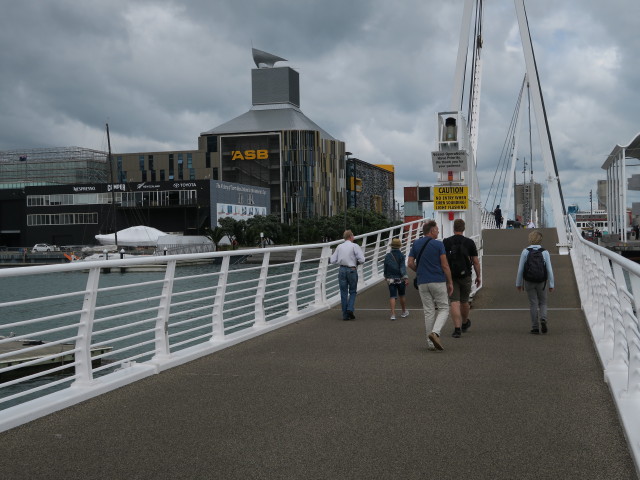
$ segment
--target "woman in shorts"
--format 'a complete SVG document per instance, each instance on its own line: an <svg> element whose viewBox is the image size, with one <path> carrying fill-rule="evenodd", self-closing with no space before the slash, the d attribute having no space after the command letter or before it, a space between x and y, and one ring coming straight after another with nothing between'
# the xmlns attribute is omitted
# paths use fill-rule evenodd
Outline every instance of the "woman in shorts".
<svg viewBox="0 0 640 480"><path fill-rule="evenodd" d="M384 261L384 277L388 284L390 295L390 299L391 321L396 320L395 311L396 303L396 299L399 299L402 310L400 315L403 319L410 314L406 309L405 295L406 291L406 286L409 282L406 268L405 255L400 251L401 245L400 239L394 238L391 243L391 251L386 254Z"/></svg>

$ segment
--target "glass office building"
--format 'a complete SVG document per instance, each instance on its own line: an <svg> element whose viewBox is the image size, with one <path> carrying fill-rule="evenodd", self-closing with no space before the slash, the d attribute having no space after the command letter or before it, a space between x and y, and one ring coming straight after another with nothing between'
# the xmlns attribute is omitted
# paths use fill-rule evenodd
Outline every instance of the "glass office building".
<svg viewBox="0 0 640 480"><path fill-rule="evenodd" d="M0 189L15 189L30 186L59 185L91 183L101 183L109 181L108 153L79 147L59 147L61 148L29 149L0 152Z"/></svg>

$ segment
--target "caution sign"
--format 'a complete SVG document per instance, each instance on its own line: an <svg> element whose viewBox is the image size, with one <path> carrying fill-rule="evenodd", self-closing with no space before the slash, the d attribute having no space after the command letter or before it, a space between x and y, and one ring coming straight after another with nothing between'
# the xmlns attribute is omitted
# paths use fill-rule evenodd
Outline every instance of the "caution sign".
<svg viewBox="0 0 640 480"><path fill-rule="evenodd" d="M462 186L434 186L434 211L462 211L468 209L468 186L460 185Z"/></svg>

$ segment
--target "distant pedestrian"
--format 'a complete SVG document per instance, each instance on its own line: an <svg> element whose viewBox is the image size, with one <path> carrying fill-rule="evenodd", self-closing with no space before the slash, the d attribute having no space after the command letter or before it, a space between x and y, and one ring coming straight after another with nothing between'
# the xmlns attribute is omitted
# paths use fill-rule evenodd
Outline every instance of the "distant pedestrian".
<svg viewBox="0 0 640 480"><path fill-rule="evenodd" d="M454 327L453 337L458 338L472 325L469 318L470 308L470 295L472 287L472 267L476 275L475 284L478 289L481 284L481 273L476 244L472 239L464 236L465 224L464 219L455 219L453 226L454 235L444 240L444 244L453 282L453 292L449 297L449 311Z"/></svg>
<svg viewBox="0 0 640 480"><path fill-rule="evenodd" d="M340 264L339 273L339 284L342 308L342 316L343 320L355 320L355 300L357 293L357 287L358 279L357 266L365 262L364 256L360 246L353 242L355 238L351 230L346 230L343 235L345 241L337 247L330 258L331 264Z"/></svg>
<svg viewBox="0 0 640 480"><path fill-rule="evenodd" d="M406 309L406 303L405 299L406 291L406 286L408 283L408 278L404 254L400 250L402 244L400 238L394 238L391 242L391 251L387 253L384 259L384 277L388 284L390 296L390 301L391 321L396 320L395 311L396 299L399 299L401 310L400 317L405 318L410 314Z"/></svg>
<svg viewBox="0 0 640 480"><path fill-rule="evenodd" d="M443 350L440 335L441 330L449 316L448 297L453 291L453 286L450 272L443 243L437 239L439 231L436 221L430 220L423 225L423 236L415 241L411 248L408 259L408 267L416 271L418 288L423 306L427 336L427 342L428 350Z"/></svg>
<svg viewBox="0 0 640 480"><path fill-rule="evenodd" d="M495 218L496 226L497 229L500 229L502 225L503 221L502 213L500 207L500 205L497 205L493 213Z"/></svg>
<svg viewBox="0 0 640 480"><path fill-rule="evenodd" d="M518 291L526 290L529 302L532 334L547 333L548 329L547 322L547 295L546 291L547 285L551 293L554 289L554 277L549 252L541 246L543 236L539 231L533 230L528 237L530 245L522 251L519 263L516 281L516 287Z"/></svg>

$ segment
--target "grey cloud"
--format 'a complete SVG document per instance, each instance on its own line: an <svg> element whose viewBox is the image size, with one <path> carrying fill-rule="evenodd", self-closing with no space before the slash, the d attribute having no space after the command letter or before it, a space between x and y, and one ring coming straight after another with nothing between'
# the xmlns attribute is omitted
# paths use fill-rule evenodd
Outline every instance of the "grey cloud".
<svg viewBox="0 0 640 480"><path fill-rule="evenodd" d="M347 142L347 149L373 163L392 162L396 165L397 197L401 201L402 187L417 182L426 185L435 181L429 153L434 146L436 112L449 109L463 2L424 1L386 2L379 0L341 1L236 0L232 2L145 0L133 2L88 0L83 2L26 0L4 3L0 28L0 70L0 149L69 145L100 148L105 121L110 121L115 148L128 151L195 147L198 134L246 111L251 105L250 71L253 67L251 46L285 57L301 74L302 110L333 135ZM527 10L565 196L577 200L605 175L599 168L605 156L616 143L627 143L639 130L635 115L640 69L634 64L640 45L634 22L640 12L638 3L625 0L527 1ZM478 160L483 191L488 190L514 109L524 69L513 1L485 2L483 71ZM543 171L535 145L536 172ZM528 147L520 155L529 157Z"/></svg>

